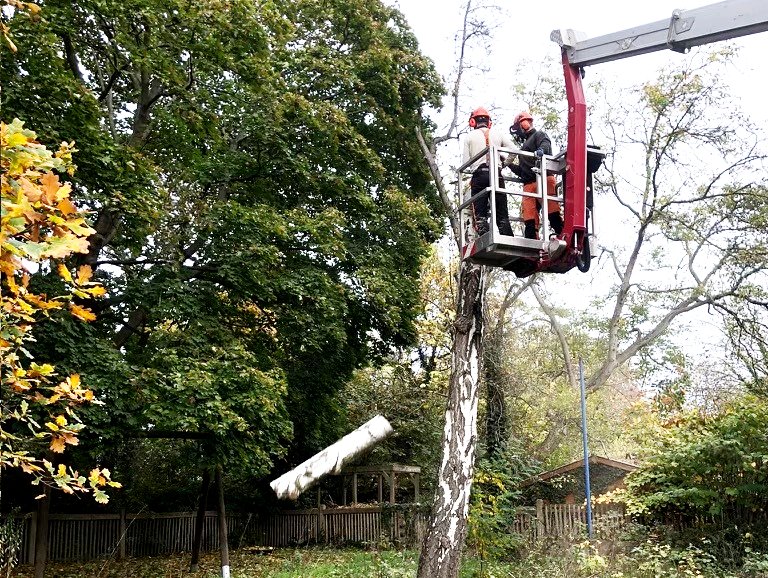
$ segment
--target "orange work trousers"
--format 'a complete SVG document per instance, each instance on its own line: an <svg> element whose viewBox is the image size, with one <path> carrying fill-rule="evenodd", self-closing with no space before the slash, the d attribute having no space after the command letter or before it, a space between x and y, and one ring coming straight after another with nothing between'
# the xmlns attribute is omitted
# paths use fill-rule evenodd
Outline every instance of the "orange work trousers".
<svg viewBox="0 0 768 578"><path fill-rule="evenodd" d="M534 220L536 230L539 231L540 221L539 213L540 203L540 199L533 197L524 196L521 203L522 217L524 221ZM554 174L547 177L547 192L548 196L555 196L556 180ZM560 213L560 204L556 201L550 200L547 202L548 214L555 213ZM523 185L523 192L536 193L536 181Z"/></svg>

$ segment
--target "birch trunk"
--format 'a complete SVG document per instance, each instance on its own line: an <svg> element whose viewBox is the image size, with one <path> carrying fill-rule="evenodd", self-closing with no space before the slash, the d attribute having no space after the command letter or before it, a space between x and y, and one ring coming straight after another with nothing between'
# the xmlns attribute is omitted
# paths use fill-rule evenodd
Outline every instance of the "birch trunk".
<svg viewBox="0 0 768 578"><path fill-rule="evenodd" d="M391 434L393 430L389 422L382 415L377 415L363 425L287 473L272 481L270 485L280 499L297 499L302 492L326 475L340 473L344 466Z"/></svg>
<svg viewBox="0 0 768 578"><path fill-rule="evenodd" d="M474 467L477 437L477 420L479 393L479 361L482 357L482 300L485 272L482 267L463 261L460 268L459 293L452 351L452 364L443 440L443 455L438 477L438 486L419 561L418 578L454 578L458 576L463 546L467 531L467 520Z"/></svg>

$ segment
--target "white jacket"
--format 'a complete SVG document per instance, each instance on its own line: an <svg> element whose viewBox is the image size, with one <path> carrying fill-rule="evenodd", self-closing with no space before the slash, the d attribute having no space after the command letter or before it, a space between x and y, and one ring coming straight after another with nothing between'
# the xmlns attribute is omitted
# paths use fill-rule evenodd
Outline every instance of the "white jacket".
<svg viewBox="0 0 768 578"><path fill-rule="evenodd" d="M510 137L497 131L483 127L478 127L464 136L463 143L462 165L481 152L487 147L486 142L486 131L488 134L488 142L491 146L508 148L513 149L517 148ZM489 159L481 157L472 164L471 169L473 171L482 164L489 164ZM501 160L497 166L501 168Z"/></svg>

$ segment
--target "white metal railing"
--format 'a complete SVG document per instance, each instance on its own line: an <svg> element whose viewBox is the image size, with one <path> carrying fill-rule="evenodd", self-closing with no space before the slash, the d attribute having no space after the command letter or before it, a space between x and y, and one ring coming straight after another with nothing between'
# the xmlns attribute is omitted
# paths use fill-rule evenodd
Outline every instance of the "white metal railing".
<svg viewBox="0 0 768 578"><path fill-rule="evenodd" d="M484 195L489 195L490 215L490 226L494 236L498 235L496 193L502 193L507 196L536 198L544 209L542 222L544 240L549 239L549 225L546 216L546 203L551 200L561 204L565 201L561 195L549 196L546 183L548 174L561 174L565 168L565 154L561 153L555 156L544 155L534 168L537 183L536 192L526 192L521 189L513 190L500 185L500 155L513 155L534 158L534 153L511 148L489 146L457 168L457 199L463 199L458 208L461 225L461 245L466 246L470 226L474 230L473 220L464 216L473 203ZM484 157L488 159L489 181L490 185L474 195L465 195L468 185L467 181L473 174L476 162ZM504 183L522 183L522 179L515 177L502 176ZM521 218L510 217L510 221L520 222Z"/></svg>

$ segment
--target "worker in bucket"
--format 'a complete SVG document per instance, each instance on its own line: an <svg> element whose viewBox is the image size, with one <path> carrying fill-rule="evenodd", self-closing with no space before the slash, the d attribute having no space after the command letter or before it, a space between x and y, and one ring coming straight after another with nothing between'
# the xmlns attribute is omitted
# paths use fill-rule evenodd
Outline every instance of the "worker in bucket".
<svg viewBox="0 0 768 578"><path fill-rule="evenodd" d="M523 181L523 192L537 193L536 175L533 169L535 165L543 156L552 154L551 142L548 136L544 131L535 129L533 125L533 118L529 112L523 111L516 116L513 123L510 127L510 133L521 143L520 150L533 153L535 156L510 155L505 162L512 172ZM540 220L539 213L541 206L540 199L526 196L522 198L522 215L524 223L524 237L537 240ZM550 226L555 235L560 236L564 225L558 201L548 200L547 209ZM547 196L555 196L556 179L554 175L547 175Z"/></svg>
<svg viewBox="0 0 768 578"><path fill-rule="evenodd" d="M462 163L464 164L490 146L510 148L515 148L511 139L505 135L491 130L492 122L489 112L484 107L479 107L472 112L469 118L469 125L472 130L464 137ZM490 185L490 155L478 159L472 166L472 175L470 183L472 197ZM479 237L488 232L489 195L483 195L472 204L474 226ZM500 234L514 236L509 220L506 194L497 192L495 196L496 210L496 222ZM499 162L498 180L499 188L504 188L504 181L501 175L501 163Z"/></svg>

